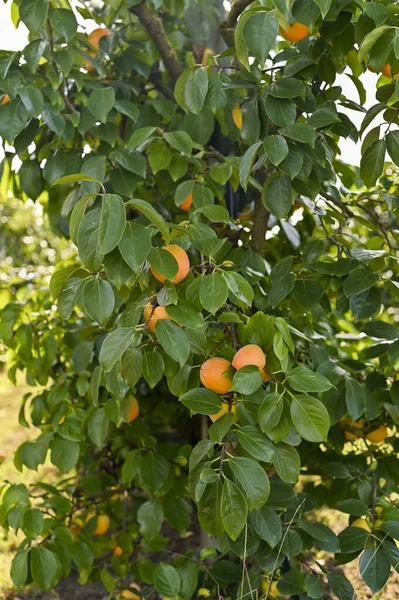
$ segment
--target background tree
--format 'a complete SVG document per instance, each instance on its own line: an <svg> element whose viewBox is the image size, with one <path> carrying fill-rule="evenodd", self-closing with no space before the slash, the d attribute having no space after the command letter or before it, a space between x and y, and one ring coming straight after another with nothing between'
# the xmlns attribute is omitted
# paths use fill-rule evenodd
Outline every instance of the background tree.
<svg viewBox="0 0 399 600"><path fill-rule="evenodd" d="M10 377L20 369L38 392L24 398L20 423L38 428L38 439L22 444L15 457L16 468L36 469L48 456L63 475L56 487L43 482L34 489L6 482L2 495L2 526L22 531L25 536L13 561L12 576L17 587L33 582L46 590L77 567L81 584L99 578L112 596L187 599L193 596L322 598L324 584L341 600L353 600L353 585L337 567L359 557L360 574L374 593L382 589L398 563L399 512L390 495L398 489L396 424L399 418L397 299L397 168L399 152L397 80L398 60L396 3L297 0L293 2L236 0L226 14L220 2L108 0L97 9L89 3L73 12L68 1L24 0L11 3L14 22L23 21L31 33L24 51L0 53L0 134L6 144L2 180L4 204L9 193L41 202L55 232L77 246L77 255L64 256L45 294L5 283L13 297L2 310L0 333L7 351ZM356 141L364 134L360 170L340 162L338 141L344 136ZM327 505L349 515L348 527L338 535L316 518L315 508ZM366 67L380 72L376 105L364 112L365 92L359 77ZM346 98L335 80L344 70L354 82L359 98ZM99 27L87 37L78 26L76 16L95 19ZM366 113L359 132L341 107ZM321 550L335 557L330 570L316 558ZM386 125L368 129L381 111ZM16 153L23 164L14 170Z"/></svg>

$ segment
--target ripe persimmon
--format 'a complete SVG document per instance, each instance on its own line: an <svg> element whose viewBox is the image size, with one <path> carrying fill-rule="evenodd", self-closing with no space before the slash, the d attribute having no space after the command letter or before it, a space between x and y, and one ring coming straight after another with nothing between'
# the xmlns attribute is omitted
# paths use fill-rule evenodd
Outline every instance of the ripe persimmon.
<svg viewBox="0 0 399 600"><path fill-rule="evenodd" d="M356 420L358 421L353 422L349 419L343 419L342 422L343 424L347 424L354 428L358 429L362 429L364 426L364 420L362 419ZM349 431L344 430L344 432L346 440L351 441L358 439L359 436Z"/></svg>
<svg viewBox="0 0 399 600"><path fill-rule="evenodd" d="M111 35L111 31L107 28L103 28L101 27L93 30L88 36L88 40L89 42L94 48L99 49L99 44L100 40L102 37Z"/></svg>
<svg viewBox="0 0 399 600"><path fill-rule="evenodd" d="M383 442L386 438L388 434L387 433L387 428L385 425L381 425L377 430L372 431L366 435L367 440L374 444L378 444Z"/></svg>
<svg viewBox="0 0 399 600"><path fill-rule="evenodd" d="M110 525L110 518L106 515L98 515L96 521L96 527L94 531L94 535L101 535L105 534L108 530ZM92 513L89 513L87 517L87 521L89 521L96 516Z"/></svg>
<svg viewBox="0 0 399 600"><path fill-rule="evenodd" d="M10 102L10 98L8 94L5 94L3 98L2 99L0 104L2 105L6 104Z"/></svg>
<svg viewBox="0 0 399 600"><path fill-rule="evenodd" d="M123 555L123 550L119 546L115 546L113 550L113 554L116 556L120 556L119 557Z"/></svg>
<svg viewBox="0 0 399 600"><path fill-rule="evenodd" d="M188 211L192 204L192 194L191 192L180 206L180 210L181 209L185 211Z"/></svg>
<svg viewBox="0 0 399 600"><path fill-rule="evenodd" d="M391 67L389 63L387 63L382 67L381 71L386 77L391 78L392 78L392 74Z"/></svg>
<svg viewBox="0 0 399 600"><path fill-rule="evenodd" d="M231 406L231 410L230 411L230 406L228 402L223 401L222 404L223 408L217 413L213 415L209 415L209 418L214 422L224 415L228 412L232 412L234 415L234 421L235 423L238 419L236 416L236 404L232 404Z"/></svg>
<svg viewBox="0 0 399 600"><path fill-rule="evenodd" d="M130 423L135 419L136 419L139 414L139 405L137 399L133 396L131 396L130 405L129 410L128 423Z"/></svg>
<svg viewBox="0 0 399 600"><path fill-rule="evenodd" d="M233 358L232 365L237 370L245 366L253 365L258 367L260 371L263 370L266 364L266 357L259 345L253 344L248 344L237 351Z"/></svg>
<svg viewBox="0 0 399 600"><path fill-rule="evenodd" d="M144 311L144 317L146 324L147 322L148 327L151 331L155 332L155 327L157 320L162 319L171 319L166 310L163 306L158 306L153 309L153 305L150 303L145 306Z"/></svg>
<svg viewBox="0 0 399 600"><path fill-rule="evenodd" d="M239 103L236 103L233 108L232 115L233 121L237 128L241 130L243 125L243 119L242 114Z"/></svg>
<svg viewBox="0 0 399 600"><path fill-rule="evenodd" d="M188 256L184 249L179 246L175 244L171 244L163 247L162 249L172 254L178 263L178 271L173 280L175 284L180 282L189 274L190 264ZM151 267L151 271L155 278L162 283L167 279L158 272L155 268Z"/></svg>
<svg viewBox="0 0 399 600"><path fill-rule="evenodd" d="M223 358L211 358L203 363L200 370L200 380L205 387L219 394L225 394L229 392L232 386L232 381L229 377L225 375L231 365L229 361Z"/></svg>
<svg viewBox="0 0 399 600"><path fill-rule="evenodd" d="M110 35L111 31L107 28L97 28L91 32L88 36L88 41L97 51L99 48L99 42L102 37ZM95 66L88 61L83 58L82 63L83 67L89 72L95 71ZM90 57L94 58L96 56L96 52L90 49L87 53Z"/></svg>
<svg viewBox="0 0 399 600"><path fill-rule="evenodd" d="M280 27L280 32L283 37L287 40L292 42L296 42L302 40L308 36L310 32L307 26L302 24L297 21L295 21L292 26L288 23L286 28Z"/></svg>

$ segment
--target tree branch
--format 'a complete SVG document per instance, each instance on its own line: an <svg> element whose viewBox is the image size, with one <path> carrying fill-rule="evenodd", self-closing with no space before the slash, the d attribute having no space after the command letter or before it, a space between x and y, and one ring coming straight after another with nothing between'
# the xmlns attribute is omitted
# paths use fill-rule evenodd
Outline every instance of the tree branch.
<svg viewBox="0 0 399 600"><path fill-rule="evenodd" d="M259 195L255 199L255 207L252 231L251 232L251 245L252 249L262 255L263 255L264 251L265 235L266 235L268 219L270 214L264 206Z"/></svg>
<svg viewBox="0 0 399 600"><path fill-rule="evenodd" d="M219 31L223 38L227 46L231 47L234 46L234 29L237 21L242 12L251 4L253 0L235 0L232 4L231 9L228 15L226 20L220 22L218 26Z"/></svg>
<svg viewBox="0 0 399 600"><path fill-rule="evenodd" d="M167 35L162 22L158 15L151 11L144 0L141 4L129 8L130 12L136 15L141 23L146 29L157 47L164 63L174 83L176 82L182 71L182 70L175 51Z"/></svg>

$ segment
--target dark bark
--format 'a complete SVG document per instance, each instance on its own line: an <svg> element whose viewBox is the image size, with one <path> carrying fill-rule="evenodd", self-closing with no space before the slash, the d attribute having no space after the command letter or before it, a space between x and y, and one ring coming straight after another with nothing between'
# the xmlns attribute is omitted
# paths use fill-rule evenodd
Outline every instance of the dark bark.
<svg viewBox="0 0 399 600"><path fill-rule="evenodd" d="M149 9L145 1L138 5L131 7L129 10L138 17L141 23L147 30L158 49L166 68L170 75L174 83L176 82L182 71L182 70L175 51L167 35L160 17Z"/></svg>
<svg viewBox="0 0 399 600"><path fill-rule="evenodd" d="M219 23L219 30L226 44L230 47L234 46L234 29L237 21L242 12L251 4L253 0L235 0L232 5L229 13L227 19Z"/></svg>
<svg viewBox="0 0 399 600"><path fill-rule="evenodd" d="M264 251L265 235L267 230L267 226L269 215L269 213L262 203L260 196L257 196L255 200L254 220L251 235L251 245L252 249L262 255L263 255Z"/></svg>

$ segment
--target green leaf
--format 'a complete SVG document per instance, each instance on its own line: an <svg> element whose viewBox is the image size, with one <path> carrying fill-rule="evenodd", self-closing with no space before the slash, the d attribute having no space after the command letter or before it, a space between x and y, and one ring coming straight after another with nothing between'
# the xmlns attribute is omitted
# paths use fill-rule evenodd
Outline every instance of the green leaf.
<svg viewBox="0 0 399 600"><path fill-rule="evenodd" d="M341 121L336 111L328 108L319 108L313 113L308 120L308 124L314 128L319 129Z"/></svg>
<svg viewBox="0 0 399 600"><path fill-rule="evenodd" d="M51 461L61 472L65 473L73 469L76 465L79 459L80 449L79 443L57 437L51 442Z"/></svg>
<svg viewBox="0 0 399 600"><path fill-rule="evenodd" d="M80 258L85 266L90 270L95 271L99 270L103 260L103 255L100 248L101 244L100 239L100 227L101 213L100 208L96 208L89 211L82 220L79 226L77 234L77 244Z"/></svg>
<svg viewBox="0 0 399 600"><path fill-rule="evenodd" d="M277 474L285 483L294 484L298 480L300 472L300 456L295 448L284 443L280 443L275 446L275 453L273 461Z"/></svg>
<svg viewBox="0 0 399 600"><path fill-rule="evenodd" d="M80 570L81 569L90 570L94 560L93 554L89 546L85 542L77 541L73 544L71 552L71 556L73 560Z"/></svg>
<svg viewBox="0 0 399 600"><path fill-rule="evenodd" d="M128 147L132 150L140 149L140 146L144 146L148 144L153 138L153 134L157 131L157 127L141 127L136 130L131 136L128 143Z"/></svg>
<svg viewBox="0 0 399 600"><path fill-rule="evenodd" d="M48 0L21 0L19 7L19 16L21 20L27 27L31 32L36 33L40 28L44 22L46 18L48 9Z"/></svg>
<svg viewBox="0 0 399 600"><path fill-rule="evenodd" d="M363 38L358 55L358 59L360 62L363 61L366 55L377 41L384 33L392 28L391 26L386 25L376 28L374 28Z"/></svg>
<svg viewBox="0 0 399 600"><path fill-rule="evenodd" d="M347 499L349 500L344 500L338 503L336 507L339 511L352 515L360 517L367 515L368 511L368 507L366 503L360 500L354 499Z"/></svg>
<svg viewBox="0 0 399 600"><path fill-rule="evenodd" d="M365 409L366 403L366 395L364 386L357 381L351 378L347 377L345 379L345 399L347 408L352 420L354 421L360 417L363 413Z"/></svg>
<svg viewBox="0 0 399 600"><path fill-rule="evenodd" d="M228 295L228 287L226 281L222 275L214 272L205 276L201 280L199 290L199 300L204 309L214 315L226 302Z"/></svg>
<svg viewBox="0 0 399 600"><path fill-rule="evenodd" d="M250 455L259 460L269 463L273 461L274 453L274 447L272 443L260 430L253 426L249 425L246 425L239 428L236 433L238 441L241 445Z"/></svg>
<svg viewBox="0 0 399 600"><path fill-rule="evenodd" d="M375 185L376 182L381 175L383 171L385 155L387 149L385 140L383 139L375 142L368 147L361 158L360 167L360 176L366 187L371 187Z"/></svg>
<svg viewBox="0 0 399 600"><path fill-rule="evenodd" d="M198 503L198 516L200 524L210 535L220 535L224 532L224 528L221 513L221 507L222 485L219 479L215 483L207 484Z"/></svg>
<svg viewBox="0 0 399 600"><path fill-rule="evenodd" d="M314 0L317 5L319 6L322 17L324 18L327 14L330 8L332 0Z"/></svg>
<svg viewBox="0 0 399 600"><path fill-rule="evenodd" d="M225 207L213 204L209 204L196 209L196 212L199 212L205 215L210 221L218 223L220 222L224 222L226 223L230 221L230 215L228 211Z"/></svg>
<svg viewBox="0 0 399 600"><path fill-rule="evenodd" d="M234 271L223 271L222 274L225 279L227 283L228 288L236 297L247 305L251 307L254 297L254 292L252 287L249 283L243 276L238 273Z"/></svg>
<svg viewBox="0 0 399 600"><path fill-rule="evenodd" d="M28 117L27 111L20 100L16 100L0 106L0 136L10 143L12 143L17 135L25 128Z"/></svg>
<svg viewBox="0 0 399 600"><path fill-rule="evenodd" d="M214 392L208 389L200 388L194 388L182 395L179 400L182 404L193 412L204 415L216 415L222 408L220 397Z"/></svg>
<svg viewBox="0 0 399 600"><path fill-rule="evenodd" d="M208 431L211 439L216 443L222 443L223 439L230 429L234 421L234 414L231 412L227 412L220 417L210 426Z"/></svg>
<svg viewBox="0 0 399 600"><path fill-rule="evenodd" d="M79 278L71 277L65 284L61 292L58 297L58 310L62 319L67 319L70 317L75 306L79 301L80 295L82 291L83 287L84 280Z"/></svg>
<svg viewBox="0 0 399 600"><path fill-rule="evenodd" d="M159 319L155 325L155 332L162 347L168 355L175 360L182 366L186 363L190 353L190 347L188 339L185 333L177 324L170 320L166 319Z"/></svg>
<svg viewBox="0 0 399 600"><path fill-rule="evenodd" d="M151 249L151 236L147 228L146 228L135 221L127 221L125 227L125 229L118 245L119 250L123 258L133 271L138 271L146 260Z"/></svg>
<svg viewBox="0 0 399 600"><path fill-rule="evenodd" d="M324 405L317 399L306 395L300 395L292 398L291 409L291 418L295 428L303 439L312 442L317 442L326 441L330 425L330 421L328 412Z"/></svg>
<svg viewBox="0 0 399 600"><path fill-rule="evenodd" d="M179 594L183 600L187 600L193 596L198 586L198 575L199 569L194 561L190 560L187 560L180 564L177 568L181 578L182 586Z"/></svg>
<svg viewBox="0 0 399 600"><path fill-rule="evenodd" d="M62 177L53 182L53 186L62 184L79 182L86 181L91 182L95 182L101 185L101 182L99 181L95 178L94 177L87 174L79 173L81 174L73 174Z"/></svg>
<svg viewBox="0 0 399 600"><path fill-rule="evenodd" d="M199 67L201 68L195 68L189 75L185 84L185 103L187 107L192 113L197 114L200 112L203 106L208 89L208 80L205 68Z"/></svg>
<svg viewBox="0 0 399 600"><path fill-rule="evenodd" d="M274 97L279 98L292 98L299 97L305 99L306 88L305 84L301 80L293 78L283 78L275 81L272 84L265 88L266 93Z"/></svg>
<svg viewBox="0 0 399 600"><path fill-rule="evenodd" d="M273 164L277 166L288 156L289 152L289 148L285 138L279 135L270 135L263 139L263 144L265 152L268 158Z"/></svg>
<svg viewBox="0 0 399 600"><path fill-rule="evenodd" d="M298 366L290 371L287 377L288 382L293 389L300 392L323 392L328 390L333 387L330 381L324 376L314 372L304 366Z"/></svg>
<svg viewBox="0 0 399 600"><path fill-rule="evenodd" d="M63 8L56 9L49 9L49 19L51 23L55 30L63 36L67 43L75 34L77 30L77 21L74 14L72 10L70 10Z"/></svg>
<svg viewBox="0 0 399 600"><path fill-rule="evenodd" d="M250 513L249 521L252 528L262 539L268 543L271 548L275 548L282 538L282 525L280 519L275 511L265 505L260 511L254 511Z"/></svg>
<svg viewBox="0 0 399 600"><path fill-rule="evenodd" d="M167 483L170 473L170 468L169 463L162 455L153 452L140 457L140 475L144 485L155 491L159 490Z"/></svg>
<svg viewBox="0 0 399 600"><path fill-rule="evenodd" d="M270 51L274 45L278 32L278 24L274 10L268 11L261 11L253 13L245 22L242 33L242 37L250 52L258 61L261 67L263 67Z"/></svg>
<svg viewBox="0 0 399 600"><path fill-rule="evenodd" d="M399 131L390 131L386 137L387 150L393 162L397 165L399 164Z"/></svg>
<svg viewBox="0 0 399 600"><path fill-rule="evenodd" d="M98 120L105 123L108 114L115 105L115 90L111 87L106 87L93 90L89 96L88 107L93 116Z"/></svg>
<svg viewBox="0 0 399 600"><path fill-rule="evenodd" d="M239 369L234 375L233 379L233 383L232 390L241 394L246 395L252 394L260 388L262 384L262 376L259 368L253 365L249 365Z"/></svg>
<svg viewBox="0 0 399 600"><path fill-rule="evenodd" d="M103 407L97 409L90 414L88 421L88 434L90 439L97 447L102 448L108 433L109 420Z"/></svg>
<svg viewBox="0 0 399 600"><path fill-rule="evenodd" d="M279 592L286 595L293 595L300 594L306 590L305 579L302 573L298 570L292 569L283 575L279 582L278 587Z"/></svg>
<svg viewBox="0 0 399 600"><path fill-rule="evenodd" d="M205 206L212 205L214 204L214 195L211 189L205 186L201 185L196 185L189 188L188 182L184 182L188 187L183 188L184 183L179 190L179 197L182 197L182 191L186 192L190 189L190 193L192 190L193 203L194 207L199 209ZM189 194L186 195L184 199L185 200Z"/></svg>
<svg viewBox="0 0 399 600"><path fill-rule="evenodd" d="M101 347L99 358L99 362L106 372L110 371L137 337L137 335L131 328L121 327L108 334Z"/></svg>
<svg viewBox="0 0 399 600"><path fill-rule="evenodd" d="M239 172L240 183L244 190L247 190L249 180L251 173L252 168L254 164L257 152L263 142L259 141L248 148L245 153L241 160Z"/></svg>
<svg viewBox="0 0 399 600"><path fill-rule="evenodd" d="M203 315L191 304L184 300L179 300L177 305L169 305L167 308L168 315L177 323L186 327L194 329L201 329L204 323Z"/></svg>
<svg viewBox="0 0 399 600"><path fill-rule="evenodd" d="M303 123L295 123L280 129L279 133L284 136L299 142L309 144L314 149L316 138L316 134L313 127L307 124Z"/></svg>
<svg viewBox="0 0 399 600"><path fill-rule="evenodd" d="M391 340L393 341L399 338L399 332L398 328L391 324L384 321L378 320L373 320L366 323L362 326L361 331L367 335L374 338L386 340Z"/></svg>
<svg viewBox="0 0 399 600"><path fill-rule="evenodd" d="M143 503L139 508L137 512L137 518L140 528L140 532L145 538L152 539L158 535L161 529L163 517L163 511L161 502L157 499L150 499Z"/></svg>
<svg viewBox="0 0 399 600"><path fill-rule="evenodd" d="M17 553L14 557L11 566L10 574L13 582L18 588L24 588L25 584L28 577L28 564L29 550L22 550Z"/></svg>
<svg viewBox="0 0 399 600"><path fill-rule="evenodd" d="M371 547L365 549L359 561L359 569L363 579L374 594L381 590L389 578L391 571L389 556L383 547L376 548L373 544Z"/></svg>
<svg viewBox="0 0 399 600"><path fill-rule="evenodd" d="M103 254L110 252L117 246L125 230L126 222L126 215L125 206L121 197L115 194L104 194L102 198L101 209L101 215L99 228L100 248L100 252Z"/></svg>
<svg viewBox="0 0 399 600"><path fill-rule="evenodd" d="M72 266L62 267L56 270L53 274L51 278L49 286L49 290L53 300L56 300L63 288L65 284L72 276L76 272L80 269L75 265L70 265Z"/></svg>
<svg viewBox="0 0 399 600"><path fill-rule="evenodd" d="M27 509L24 513L23 518L22 528L26 536L32 539L34 539L41 535L43 530L44 524L44 519L43 514L40 509L36 508L31 509Z"/></svg>
<svg viewBox="0 0 399 600"><path fill-rule="evenodd" d="M153 351L149 351L144 353L142 359L143 372L143 376L146 381L151 389L153 389L161 379L163 374L164 368L164 362L162 357L158 351L155 348Z"/></svg>
<svg viewBox="0 0 399 600"><path fill-rule="evenodd" d="M293 101L289 99L276 98L270 95L267 95L265 101L265 109L268 116L272 122L281 127L287 126L295 123L296 117L296 107Z"/></svg>
<svg viewBox="0 0 399 600"><path fill-rule="evenodd" d="M98 323L103 327L111 317L115 304L115 296L112 287L109 282L96 276L86 283L83 289L83 302L84 308L89 317Z"/></svg>
<svg viewBox="0 0 399 600"><path fill-rule="evenodd" d="M143 200L137 199L129 200L126 204L126 206L129 206L143 213L147 218L158 230L162 235L167 244L169 240L169 229L165 221L161 215L147 202Z"/></svg>
<svg viewBox="0 0 399 600"><path fill-rule="evenodd" d="M379 273L374 273L363 267L359 267L351 272L346 279L343 286L343 291L347 297L359 294L369 289L376 284L379 280Z"/></svg>
<svg viewBox="0 0 399 600"><path fill-rule="evenodd" d="M184 154L190 156L192 152L194 143L190 136L187 132L183 131L177 131L169 133L164 132L163 136L169 145L178 150Z"/></svg>
<svg viewBox="0 0 399 600"><path fill-rule="evenodd" d="M177 261L175 257L171 253L166 250L162 248L157 248L151 247L148 258L152 268L159 272L162 276L171 281L173 280L178 271L179 266Z"/></svg>
<svg viewBox="0 0 399 600"><path fill-rule="evenodd" d="M34 581L41 589L48 590L54 586L58 573L58 563L55 554L42 546L32 547L29 553L30 563L30 572Z"/></svg>
<svg viewBox="0 0 399 600"><path fill-rule="evenodd" d="M137 106L133 103L127 100L117 99L114 104L115 108L123 114L127 116L135 122L137 122L139 117L139 110ZM129 140L129 147L132 148L130 144L132 138L134 133Z"/></svg>
<svg viewBox="0 0 399 600"><path fill-rule="evenodd" d="M328 584L335 595L337 596L338 600L353 600L355 592L351 583L347 578L342 571L334 570L335 571L330 571L327 575Z"/></svg>
<svg viewBox="0 0 399 600"><path fill-rule="evenodd" d="M147 164L145 156L138 152L132 151L130 152L126 150L115 150L109 155L112 161L117 163L129 172L137 175L142 178L146 178L147 168Z"/></svg>
<svg viewBox="0 0 399 600"><path fill-rule="evenodd" d="M270 492L270 483L264 469L255 461L244 457L234 457L228 464L236 478L244 490L250 510L260 510L268 499Z"/></svg>
<svg viewBox="0 0 399 600"><path fill-rule="evenodd" d="M274 173L267 179L262 191L262 201L265 207L277 218L283 218L287 216L292 206L292 191L290 179L285 175Z"/></svg>
<svg viewBox="0 0 399 600"><path fill-rule="evenodd" d="M246 523L248 509L245 497L237 485L225 477L222 488L221 509L221 516L224 528L229 537L234 541L238 538Z"/></svg>
<svg viewBox="0 0 399 600"><path fill-rule="evenodd" d="M278 425L283 411L283 397L275 393L272 393L267 395L258 409L257 418L260 429L266 434Z"/></svg>
<svg viewBox="0 0 399 600"><path fill-rule="evenodd" d="M28 113L33 116L38 117L41 113L44 107L44 100L42 92L38 89L32 86L28 86L24 87L19 87L18 93Z"/></svg>

